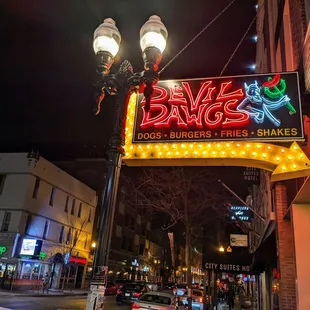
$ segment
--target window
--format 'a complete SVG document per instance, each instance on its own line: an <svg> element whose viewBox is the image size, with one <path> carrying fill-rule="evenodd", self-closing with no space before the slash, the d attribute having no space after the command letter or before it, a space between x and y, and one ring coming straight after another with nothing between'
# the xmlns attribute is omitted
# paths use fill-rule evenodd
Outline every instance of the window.
<svg viewBox="0 0 310 310"><path fill-rule="evenodd" d="M88 239L86 234L84 242L84 249L87 249L87 245Z"/></svg>
<svg viewBox="0 0 310 310"><path fill-rule="evenodd" d="M25 227L25 234L30 234L29 231L30 231L30 227L32 220L32 216L29 214L28 213Z"/></svg>
<svg viewBox="0 0 310 310"><path fill-rule="evenodd" d="M71 214L72 215L76 214L75 213L75 207L76 199L73 199L72 203Z"/></svg>
<svg viewBox="0 0 310 310"><path fill-rule="evenodd" d="M6 175L0 175L0 196L2 194L4 186Z"/></svg>
<svg viewBox="0 0 310 310"><path fill-rule="evenodd" d="M32 198L37 199L39 189L40 185L40 179L36 179L34 187L33 192Z"/></svg>
<svg viewBox="0 0 310 310"><path fill-rule="evenodd" d="M64 210L67 214L68 212L69 200L69 196L67 196L65 206L65 210Z"/></svg>
<svg viewBox="0 0 310 310"><path fill-rule="evenodd" d="M67 234L66 243L69 244L71 240L72 229L70 227Z"/></svg>
<svg viewBox="0 0 310 310"><path fill-rule="evenodd" d="M82 208L82 202L80 202L78 212L78 218L81 218Z"/></svg>
<svg viewBox="0 0 310 310"><path fill-rule="evenodd" d="M64 231L64 226L61 226L59 238L59 243L63 243Z"/></svg>
<svg viewBox="0 0 310 310"><path fill-rule="evenodd" d="M48 234L49 224L50 222L47 220L46 219L43 233L43 239L46 239Z"/></svg>
<svg viewBox="0 0 310 310"><path fill-rule="evenodd" d="M9 230L9 226L11 218L12 213L10 212L5 212L4 218L3 221L2 230L3 232L7 232Z"/></svg>
<svg viewBox="0 0 310 310"><path fill-rule="evenodd" d="M78 230L76 230L74 235L73 246L76 246L78 239Z"/></svg>
<svg viewBox="0 0 310 310"><path fill-rule="evenodd" d="M54 196L55 192L55 188L52 188L50 198L49 205L52 206L53 206Z"/></svg>
<svg viewBox="0 0 310 310"><path fill-rule="evenodd" d="M90 208L88 218L88 222L91 222L91 215L92 217L91 213L91 209Z"/></svg>

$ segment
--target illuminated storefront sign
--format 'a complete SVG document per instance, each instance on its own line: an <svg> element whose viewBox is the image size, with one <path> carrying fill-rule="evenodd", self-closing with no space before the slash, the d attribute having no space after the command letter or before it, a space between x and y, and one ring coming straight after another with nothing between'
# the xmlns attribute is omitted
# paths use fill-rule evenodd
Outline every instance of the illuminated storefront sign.
<svg viewBox="0 0 310 310"><path fill-rule="evenodd" d="M41 251L42 246L42 242L41 240L31 239L23 239L20 252L20 255L23 255L31 257L38 257Z"/></svg>
<svg viewBox="0 0 310 310"><path fill-rule="evenodd" d="M125 155L123 159L128 166L242 166L263 169L273 172L271 178L272 182L294 178L310 176L310 161L296 142L304 139L299 93L298 73L271 74L175 81L161 81L156 85L153 97L148 107L142 95L133 94L129 100L125 128ZM280 145L272 142L285 142Z"/></svg>
<svg viewBox="0 0 310 310"><path fill-rule="evenodd" d="M241 76L228 78L221 78L190 80L164 81L159 82L154 91L154 96L149 106L146 106L144 97L140 95L138 99L133 142L188 141L251 140L268 141L272 140L279 141L296 141L304 138L303 132L297 73L283 73L274 75Z"/></svg>
<svg viewBox="0 0 310 310"><path fill-rule="evenodd" d="M74 257L71 256L69 260L70 263L84 264L84 266L87 262L88 261L84 258Z"/></svg>
<svg viewBox="0 0 310 310"><path fill-rule="evenodd" d="M231 264L210 263L208 262L204 264L205 269L210 270L220 271L227 272L227 271L234 272L250 272L251 270L251 266L249 265Z"/></svg>
<svg viewBox="0 0 310 310"><path fill-rule="evenodd" d="M252 213L249 209L248 207L244 206L232 206L230 207L231 211L237 216L232 215L231 218L231 220L235 220L237 219L236 216L241 220L247 222L245 221L249 221L251 219Z"/></svg>
<svg viewBox="0 0 310 310"><path fill-rule="evenodd" d="M0 246L0 255L2 255L7 251L7 247L3 246Z"/></svg>

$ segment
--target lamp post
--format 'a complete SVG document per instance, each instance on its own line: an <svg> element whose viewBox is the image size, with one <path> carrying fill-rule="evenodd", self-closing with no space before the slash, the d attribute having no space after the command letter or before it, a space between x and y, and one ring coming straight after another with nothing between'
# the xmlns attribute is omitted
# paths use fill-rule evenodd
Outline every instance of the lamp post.
<svg viewBox="0 0 310 310"><path fill-rule="evenodd" d="M98 292L96 299L95 304L101 304L101 291L105 281L107 269L110 243L113 224L115 206L117 195L122 158L124 154L125 132L124 124L126 117L128 101L132 93L137 92L143 92L146 100L145 109L149 109L151 97L153 92L153 86L159 81L158 69L166 43L168 33L166 28L159 17L154 15L143 25L140 31L140 44L142 51L142 56L144 63L144 71L140 73L134 73L131 64L126 59L121 65L118 71L114 74L110 74L110 70L120 46L121 36L114 20L110 18L105 19L103 23L95 30L93 45L97 60L97 71L99 78L95 85L95 94L96 106L94 112L97 115L100 111L101 103L106 95L114 96L115 112L116 110L115 121L109 141L109 145L107 153L108 158L106 183L102 194L97 248L94 263L95 274L91 282L90 295L92 290ZM95 309L87 305L87 309Z"/></svg>

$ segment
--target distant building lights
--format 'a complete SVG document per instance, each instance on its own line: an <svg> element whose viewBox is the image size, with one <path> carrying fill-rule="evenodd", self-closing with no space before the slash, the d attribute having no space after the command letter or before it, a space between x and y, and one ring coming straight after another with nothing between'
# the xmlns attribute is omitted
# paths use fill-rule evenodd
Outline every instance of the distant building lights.
<svg viewBox="0 0 310 310"><path fill-rule="evenodd" d="M256 64L253 64L249 66L250 69L254 71L255 71L256 67Z"/></svg>
<svg viewBox="0 0 310 310"><path fill-rule="evenodd" d="M255 7L256 10L258 10L258 4L256 4Z"/></svg>
<svg viewBox="0 0 310 310"><path fill-rule="evenodd" d="M254 35L253 38L252 38L255 43L258 41L258 36L256 35Z"/></svg>

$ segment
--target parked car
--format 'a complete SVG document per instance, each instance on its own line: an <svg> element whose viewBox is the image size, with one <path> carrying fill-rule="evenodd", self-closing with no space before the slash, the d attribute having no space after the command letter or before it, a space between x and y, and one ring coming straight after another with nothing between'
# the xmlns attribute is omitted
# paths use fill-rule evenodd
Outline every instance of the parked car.
<svg viewBox="0 0 310 310"><path fill-rule="evenodd" d="M116 294L116 303L118 304L127 303L131 303L137 300L142 295L148 291L148 289L146 285L141 283L126 283L121 287L120 287Z"/></svg>
<svg viewBox="0 0 310 310"><path fill-rule="evenodd" d="M105 295L115 295L117 293L118 287L114 282L108 282L105 290Z"/></svg>
<svg viewBox="0 0 310 310"><path fill-rule="evenodd" d="M132 306L132 309L136 309L167 310L173 310L177 309L180 310L184 310L186 309L184 304L177 298L173 295L168 293L156 292L148 292L139 298L139 300L135 302Z"/></svg>
<svg viewBox="0 0 310 310"><path fill-rule="evenodd" d="M205 299L203 296L203 290L198 290L194 289L192 292L192 309L195 310L203 310L203 305L208 302L208 296L205 301ZM185 307L186 306L188 305L188 301L187 300L188 296L189 295L185 294L179 298L181 299L181 300Z"/></svg>
<svg viewBox="0 0 310 310"><path fill-rule="evenodd" d="M173 293L178 296L182 296L187 293L187 285L185 284L176 284L178 285L173 288Z"/></svg>

